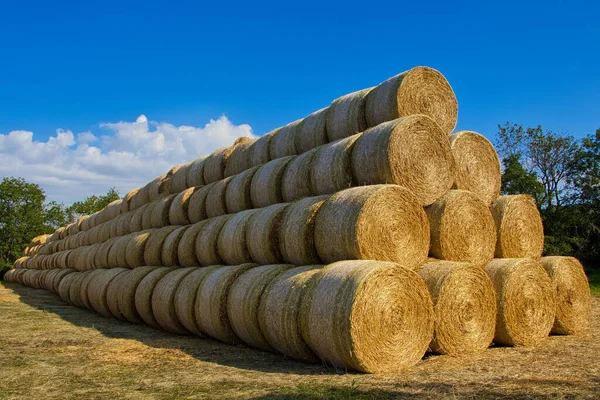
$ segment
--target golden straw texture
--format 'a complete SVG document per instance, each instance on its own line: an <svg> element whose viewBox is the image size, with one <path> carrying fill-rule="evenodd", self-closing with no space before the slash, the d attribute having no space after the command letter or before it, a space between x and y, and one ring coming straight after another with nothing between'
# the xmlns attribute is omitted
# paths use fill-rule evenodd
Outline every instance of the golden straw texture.
<svg viewBox="0 0 600 400"><path fill-rule="evenodd" d="M189 225L185 226L179 227L169 234L163 243L161 255L162 265L167 266L176 266L180 265L178 258L178 249L179 243L186 230L189 228Z"/></svg>
<svg viewBox="0 0 600 400"><path fill-rule="evenodd" d="M175 230L179 228L179 226L171 225L155 230L148 238L144 247L144 252L143 256L144 260L144 264L150 266L162 266L162 259L163 245L167 237Z"/></svg>
<svg viewBox="0 0 600 400"><path fill-rule="evenodd" d="M286 168L295 157L293 156L288 156L271 161L259 168L253 177L251 185L251 197L252 203L255 208L265 207L269 205L283 202L282 191L282 180Z"/></svg>
<svg viewBox="0 0 600 400"><path fill-rule="evenodd" d="M168 267L159 267L147 273L137 286L134 298L136 311L140 318L147 324L155 328L160 329L160 326L154 316L152 309L152 298L154 290L159 281L168 273L175 269Z"/></svg>
<svg viewBox="0 0 600 400"><path fill-rule="evenodd" d="M144 322L136 310L135 297L137 288L141 281L151 272L160 267L150 266L143 266L134 269L121 277L121 290L118 294L118 308L120 313L130 322L140 324Z"/></svg>
<svg viewBox="0 0 600 400"><path fill-rule="evenodd" d="M152 293L152 312L154 317L161 328L168 332L183 335L190 333L178 320L175 309L175 294L179 285L183 279L197 268L192 267L190 268L184 268L176 269L163 276L156 285Z"/></svg>
<svg viewBox="0 0 600 400"><path fill-rule="evenodd" d="M168 218L171 225L183 225L190 224L188 217L188 209L191 198L194 194L200 187L191 187L184 190L175 196L172 202L169 210L169 214Z"/></svg>
<svg viewBox="0 0 600 400"><path fill-rule="evenodd" d="M207 156L202 156L193 161L188 171L187 180L187 184L189 187L202 186L205 184L204 179L204 164L206 160Z"/></svg>
<svg viewBox="0 0 600 400"><path fill-rule="evenodd" d="M211 183L198 189L191 197L188 204L188 220L192 223L196 223L203 220L207 219L206 208L206 202L207 196L212 187L214 187L215 183Z"/></svg>
<svg viewBox="0 0 600 400"><path fill-rule="evenodd" d="M227 158L224 172L224 176L227 177L239 174L252 167L250 149L252 144L257 140L255 139L250 139L242 142L235 146L228 158Z"/></svg>
<svg viewBox="0 0 600 400"><path fill-rule="evenodd" d="M368 128L365 112L366 99L368 94L373 89L369 88L342 96L334 101L328 108L326 120L326 133L330 142L350 136L364 131Z"/></svg>
<svg viewBox="0 0 600 400"><path fill-rule="evenodd" d="M282 179L282 198L284 202L290 202L311 196L313 193L313 189L311 186L311 172L314 158L316 153L319 149L313 149L297 157L290 162L284 172Z"/></svg>
<svg viewBox="0 0 600 400"><path fill-rule="evenodd" d="M269 206L258 210L250 219L246 228L246 244L251 260L262 265L282 262L282 257L279 248L279 243L280 229L283 216L288 204L284 203Z"/></svg>
<svg viewBox="0 0 600 400"><path fill-rule="evenodd" d="M252 216L256 214L259 210L245 210L234 215L223 225L218 237L218 254L225 264L234 265L247 263L252 261L250 254L247 247L247 243L246 230Z"/></svg>
<svg viewBox="0 0 600 400"><path fill-rule="evenodd" d="M232 177L228 177L217 182L215 184L209 191L207 195L205 204L206 214L208 218L214 217L227 214L228 212L226 208L226 193L227 187L229 183L232 179Z"/></svg>
<svg viewBox="0 0 600 400"><path fill-rule="evenodd" d="M202 221L192 225L185 231L179 242L177 250L178 254L178 259L181 266L188 267L198 266L200 265L196 256L195 249L195 243L197 239L198 234L204 227L207 221Z"/></svg>
<svg viewBox="0 0 600 400"><path fill-rule="evenodd" d="M297 120L280 128L274 133L269 142L269 152L271 160L287 156L290 156L298 154L295 144L295 138L303 120Z"/></svg>
<svg viewBox="0 0 600 400"><path fill-rule="evenodd" d="M222 260L219 254L218 247L218 242L220 233L223 227L229 220L232 216L226 215L207 220L205 225L198 233L195 244L195 254L198 261L201 266L208 266L222 264Z"/></svg>
<svg viewBox="0 0 600 400"><path fill-rule="evenodd" d="M107 296L108 287L113 279L119 279L119 276L129 270L120 268L119 268L115 268L106 270L101 274L96 275L88 284L88 298L93 310L106 317L113 317L108 307Z"/></svg>
<svg viewBox="0 0 600 400"><path fill-rule="evenodd" d="M316 195L321 195L334 193L343 190L352 186L353 180L351 168L351 154L354 144L360 135L354 135L346 138L341 139L318 148L312 161L310 169L310 174L312 193Z"/></svg>
<svg viewBox="0 0 600 400"><path fill-rule="evenodd" d="M311 114L305 118L300 127L296 130L295 141L295 145L299 155L319 146L327 143L328 139L326 129L326 121L328 108L323 108Z"/></svg>
<svg viewBox="0 0 600 400"><path fill-rule="evenodd" d="M255 173L261 167L253 167L233 177L226 186L225 199L225 207L228 213L232 214L241 211L253 208L251 194L251 184Z"/></svg>

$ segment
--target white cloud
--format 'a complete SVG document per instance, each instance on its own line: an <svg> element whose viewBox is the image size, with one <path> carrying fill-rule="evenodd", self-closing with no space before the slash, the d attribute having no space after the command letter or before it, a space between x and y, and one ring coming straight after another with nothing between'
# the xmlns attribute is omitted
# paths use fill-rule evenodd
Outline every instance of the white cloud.
<svg viewBox="0 0 600 400"><path fill-rule="evenodd" d="M239 136L254 136L249 125L235 125L225 116L209 121L204 127L178 126L162 122L148 121L145 115L140 115L135 122L102 123L99 127L108 132L99 138L91 132L83 132L75 135L69 130L57 129L56 134L44 142L35 140L33 132L18 130L0 135L0 176L24 177L27 181L39 184L46 192L48 200L56 200L69 204L92 194L104 194L113 185L123 195L134 188L142 185L179 163L187 162L221 147L231 145Z"/></svg>

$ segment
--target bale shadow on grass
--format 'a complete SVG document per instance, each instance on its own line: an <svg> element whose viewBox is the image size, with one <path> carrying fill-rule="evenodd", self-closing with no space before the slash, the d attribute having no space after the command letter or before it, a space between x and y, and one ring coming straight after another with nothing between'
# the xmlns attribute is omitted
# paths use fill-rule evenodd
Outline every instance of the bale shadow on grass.
<svg viewBox="0 0 600 400"><path fill-rule="evenodd" d="M57 294L41 289L36 289L13 283L7 283L3 285L18 295L22 302L35 308L56 314L62 319L76 326L97 329L104 337L135 340L153 348L172 349L179 350L199 360L244 369L264 372L291 373L302 375L333 375L343 373L354 373L350 371L337 370L332 367L320 364L307 364L286 357L282 355L263 351L243 345L230 345L208 338L202 338L192 335L188 336L171 334L145 325L139 325L111 318L107 318L90 310L76 307L65 303Z"/></svg>

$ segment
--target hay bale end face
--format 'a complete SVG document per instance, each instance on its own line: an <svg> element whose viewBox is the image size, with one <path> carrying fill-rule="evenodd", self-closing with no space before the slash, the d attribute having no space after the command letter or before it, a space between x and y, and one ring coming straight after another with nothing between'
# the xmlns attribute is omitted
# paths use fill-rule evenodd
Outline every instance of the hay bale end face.
<svg viewBox="0 0 600 400"><path fill-rule="evenodd" d="M248 248L246 231L251 219L259 210L247 210L238 213L232 216L222 226L219 233L217 245L219 258L223 260L225 264L234 265L248 263L252 261ZM197 241L196 249L199 250Z"/></svg>
<svg viewBox="0 0 600 400"><path fill-rule="evenodd" d="M500 195L501 183L501 171L499 158L493 146L484 136L472 131L460 131L450 135L450 140L451 150L455 161L456 169L455 181L453 187L471 191L481 199L488 207Z"/></svg>
<svg viewBox="0 0 600 400"><path fill-rule="evenodd" d="M514 259L495 259L485 266L485 272L489 275L495 288L498 309L494 342L503 345L533 347L540 344L543 339L548 336L553 325L556 310L555 289L552 282L543 268L537 261L524 258Z"/></svg>
<svg viewBox="0 0 600 400"><path fill-rule="evenodd" d="M255 262L262 265L279 263L283 261L279 248L279 241L281 224L284 213L289 205L285 203L272 205L259 210L251 217L246 228L246 245L251 259Z"/></svg>
<svg viewBox="0 0 600 400"><path fill-rule="evenodd" d="M211 184L203 186L196 190L190 198L188 205L188 220L192 223L196 223L203 220L207 219L206 206L207 196L210 190L214 187L215 183L211 183Z"/></svg>
<svg viewBox="0 0 600 400"><path fill-rule="evenodd" d="M135 268L144 265L145 261L144 260L145 247L148 240L152 233L157 231L153 229L149 229L138 233L130 239L127 245L126 254L126 259L127 263L130 268Z"/></svg>
<svg viewBox="0 0 600 400"><path fill-rule="evenodd" d="M326 263L344 260L361 259L394 261L408 267L415 267L425 261L429 248L429 225L426 214L412 193L404 187L393 185L374 185L347 189L332 195L320 208L315 218L315 240L318 256Z"/></svg>
<svg viewBox="0 0 600 400"><path fill-rule="evenodd" d="M109 286L114 279L119 279L120 275L128 271L127 269L119 268L114 268L108 270L102 271L102 273L94 276L94 278L88 283L88 298L93 310L106 317L113 317L108 306L107 294Z"/></svg>
<svg viewBox="0 0 600 400"><path fill-rule="evenodd" d="M473 193L463 190L452 190L431 205L425 208L429 221L431 233L431 239L430 256L442 260L470 262L479 266L485 265L493 258L496 244L496 231L493 217L488 207Z"/></svg>
<svg viewBox="0 0 600 400"><path fill-rule="evenodd" d="M355 183L359 185L366 185L392 183L404 186L413 192L423 206L430 205L448 191L453 185L455 178L455 165L447 136L431 118L423 115L412 115L379 125L364 132L357 140L352 151L352 170Z"/></svg>
<svg viewBox="0 0 600 400"><path fill-rule="evenodd" d="M163 245L167 237L175 230L180 227L172 225L158 229L151 233L146 242L146 244L144 247L144 252L143 256L144 260L144 265L153 266L159 266L163 265L162 261L162 257Z"/></svg>
<svg viewBox="0 0 600 400"><path fill-rule="evenodd" d="M218 216L227 214L228 212L226 205L226 193L227 187L230 182L233 178L229 177L216 182L209 191L206 198L205 208L207 217L210 218Z"/></svg>
<svg viewBox="0 0 600 400"><path fill-rule="evenodd" d="M161 255L162 265L169 266L179 266L180 264L178 257L178 251L179 243L182 237L190 225L185 226L179 227L170 233L165 240L162 247L162 251Z"/></svg>
<svg viewBox="0 0 600 400"><path fill-rule="evenodd" d="M225 207L228 213L233 214L245 210L253 208L251 193L251 184L255 173L261 167L252 167L239 174L232 177L226 188L225 197Z"/></svg>
<svg viewBox="0 0 600 400"><path fill-rule="evenodd" d="M460 356L480 352L488 348L494 337L497 307L494 288L489 278L480 266L467 263L436 260L430 261L419 267L417 271L428 287L434 303L434 316L435 326L434 337L430 345L431 352Z"/></svg>
<svg viewBox="0 0 600 400"><path fill-rule="evenodd" d="M539 212L533 199L528 195L506 195L498 198L493 204L491 208L495 223L497 232L497 241L495 251L495 258L526 258L539 259L542 254L544 243L544 235L542 221Z"/></svg>
<svg viewBox="0 0 600 400"><path fill-rule="evenodd" d="M118 294L118 300L117 300L119 312L130 322L139 324L143 323L143 320L137 312L135 301L136 290L141 281L151 272L160 267L148 266L143 266L134 269L120 279L122 281L121 286L121 290Z"/></svg>
<svg viewBox="0 0 600 400"><path fill-rule="evenodd" d="M266 207L266 206L283 202L282 189L282 181L285 170L289 164L295 157L293 156L288 156L271 161L259 168L253 177L251 185L251 197L253 206L256 208Z"/></svg>
<svg viewBox="0 0 600 400"><path fill-rule="evenodd" d="M290 162L284 172L282 179L282 198L284 202L290 202L312 196L314 192L311 183L311 172L313 165L313 161L316 153L320 149L314 149L300 155Z"/></svg>
<svg viewBox="0 0 600 400"><path fill-rule="evenodd" d="M181 266L186 267L191 267L200 265L196 256L195 245L199 232L203 229L207 221L201 221L201 222L191 225L184 233L179 242L177 250L178 260Z"/></svg>
<svg viewBox="0 0 600 400"><path fill-rule="evenodd" d="M366 100L365 111L367 123L371 127L401 117L416 114L423 114L432 118L442 129L445 134L449 135L454 129L456 125L458 112L458 104L453 90L443 75L434 69L426 67L415 67L391 78L380 84L369 93Z"/></svg>
<svg viewBox="0 0 600 400"><path fill-rule="evenodd" d="M351 167L351 154L354 143L361 135L354 135L328 144L318 148L312 160L310 170L311 188L314 195L320 195L331 194L343 190L352 186L353 182Z"/></svg>
<svg viewBox="0 0 600 400"><path fill-rule="evenodd" d="M577 259L570 257L551 256L541 258L541 263L556 288L556 314L551 333L568 335L583 332L589 328L591 315L591 297L589 285L585 272L581 264Z"/></svg>
<svg viewBox="0 0 600 400"><path fill-rule="evenodd" d="M183 279L197 268L192 267L190 268L182 268L174 270L162 277L155 287L152 293L151 305L153 315L159 325L167 332L184 335L190 333L179 321L176 314L175 305L175 295L179 285Z"/></svg>
<svg viewBox="0 0 600 400"><path fill-rule="evenodd" d="M303 338L312 350L324 361L340 368L346 368L369 373L396 371L412 366L424 355L433 336L433 306L427 287L417 273L394 263L362 260L338 262L327 266L312 277L302 297L299 319Z"/></svg>
<svg viewBox="0 0 600 400"><path fill-rule="evenodd" d="M223 263L218 248L220 233L226 223L230 220L231 216L227 215L206 220L206 223L198 233L195 244L195 255L200 265L205 266L218 265Z"/></svg>
<svg viewBox="0 0 600 400"><path fill-rule="evenodd" d="M147 324L152 327L159 329L161 328L160 324L157 321L154 316L152 308L152 298L154 290L159 281L168 273L175 269L168 267L159 267L147 273L137 286L134 297L135 307L138 316Z"/></svg>
<svg viewBox="0 0 600 400"><path fill-rule="evenodd" d="M169 224L174 225L183 225L190 224L188 217L188 209L190 200L193 195L200 187L190 187L180 192L173 200L170 207L169 212Z"/></svg>

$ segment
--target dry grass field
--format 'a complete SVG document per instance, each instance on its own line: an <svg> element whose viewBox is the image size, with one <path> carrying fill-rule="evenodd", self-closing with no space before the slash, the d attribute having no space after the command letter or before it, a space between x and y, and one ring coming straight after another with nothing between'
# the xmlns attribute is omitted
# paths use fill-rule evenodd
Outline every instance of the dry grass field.
<svg viewBox="0 0 600 400"><path fill-rule="evenodd" d="M192 398L315 399L462 398L472 399L489 398L538 399L600 398L600 298L593 299L592 329L586 335L566 337L551 336L542 347L534 349L495 347L473 358L463 359L432 355L410 369L388 377L350 373L346 374L323 365L308 365L242 346L233 347L211 340L170 335L153 329L105 318L91 312L66 305L55 294L14 284L0 284L0 398L51 399L114 398L137 399L145 398L166 399Z"/></svg>

